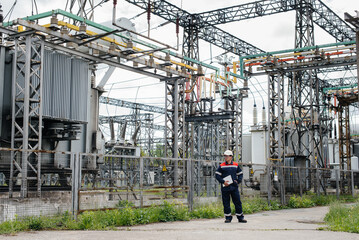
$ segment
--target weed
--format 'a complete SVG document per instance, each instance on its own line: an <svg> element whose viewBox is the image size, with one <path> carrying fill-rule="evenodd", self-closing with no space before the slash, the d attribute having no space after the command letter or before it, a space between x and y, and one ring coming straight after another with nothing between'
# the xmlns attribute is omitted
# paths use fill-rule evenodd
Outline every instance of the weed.
<svg viewBox="0 0 359 240"><path fill-rule="evenodd" d="M58 229L81 230L81 229L102 230L113 229L119 226L128 226L158 222L181 221L186 221L191 219L206 218L216 218L223 217L223 204L219 201L215 203L196 205L190 213L186 206L165 201L162 205L139 209L133 208L133 203L123 200L117 204L118 209L114 210L87 212L80 214L77 220L73 220L72 216L68 211L61 215L50 217L38 216L40 217L29 217L22 219L15 218L14 220L4 222L0 224L0 234L9 234L29 230ZM325 205L332 203L330 210L325 219L329 225L329 229L337 231L359 232L359 205L349 208L341 206L336 200L335 196L317 196L314 194L310 194L300 197L295 195L291 197L287 206L283 206L277 200L272 200L269 207L266 199L258 198L244 198L242 201L244 215L261 211L276 210L286 208L299 208ZM342 196L339 202L346 202L356 200L352 196ZM233 214L235 210L232 204Z"/></svg>
<svg viewBox="0 0 359 240"><path fill-rule="evenodd" d="M129 200L119 200L119 201L116 205L117 208L132 207L134 207L134 204L133 203L128 201Z"/></svg>
<svg viewBox="0 0 359 240"><path fill-rule="evenodd" d="M324 219L328 225L328 229L334 231L342 231L355 233L359 233L359 204L357 204L353 206L345 206L337 202L332 204L328 213L325 217Z"/></svg>

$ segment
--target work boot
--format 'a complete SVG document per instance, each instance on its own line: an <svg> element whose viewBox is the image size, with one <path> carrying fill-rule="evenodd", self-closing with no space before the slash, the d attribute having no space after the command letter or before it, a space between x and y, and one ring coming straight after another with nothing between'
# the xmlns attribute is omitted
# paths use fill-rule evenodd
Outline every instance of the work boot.
<svg viewBox="0 0 359 240"><path fill-rule="evenodd" d="M243 219L238 219L238 222L241 223L247 223L247 220Z"/></svg>
<svg viewBox="0 0 359 240"><path fill-rule="evenodd" d="M225 223L231 223L232 219L232 216L227 218L226 216Z"/></svg>

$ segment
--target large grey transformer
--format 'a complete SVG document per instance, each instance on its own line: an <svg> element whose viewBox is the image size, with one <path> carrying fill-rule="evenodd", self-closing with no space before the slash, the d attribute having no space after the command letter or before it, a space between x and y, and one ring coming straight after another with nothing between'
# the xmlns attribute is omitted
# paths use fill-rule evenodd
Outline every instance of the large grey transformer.
<svg viewBox="0 0 359 240"><path fill-rule="evenodd" d="M96 147L96 141L102 140L95 136L101 135L98 130L97 118L98 112L98 91L91 88L90 71L90 66L89 62L83 59L74 57L60 52L44 49L43 54L43 67L42 96L41 102L42 106L42 133L41 150L47 151L92 153L101 151L102 147ZM2 46L0 56L0 147L5 148L11 148L12 108L12 95L14 67L14 50L3 47ZM50 153L42 153L41 166L41 174L56 173L60 177L66 173L70 173L70 157L60 157L56 154ZM10 174L10 166L11 158L10 153L2 155L0 159L0 170L8 181ZM24 76L17 75L17 84L24 85ZM96 162L87 161L91 164L92 169L97 168ZM39 104L34 101L31 105ZM36 81L36 76L32 76ZM33 121L38 121L35 117Z"/></svg>

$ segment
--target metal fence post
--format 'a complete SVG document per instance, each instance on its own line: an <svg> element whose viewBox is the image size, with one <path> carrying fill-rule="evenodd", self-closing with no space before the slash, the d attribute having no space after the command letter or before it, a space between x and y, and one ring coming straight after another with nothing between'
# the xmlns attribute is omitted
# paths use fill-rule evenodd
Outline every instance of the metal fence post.
<svg viewBox="0 0 359 240"><path fill-rule="evenodd" d="M268 202L269 207L271 204L271 187L272 189L271 184L271 177L270 166L271 165L267 164L267 186Z"/></svg>
<svg viewBox="0 0 359 240"><path fill-rule="evenodd" d="M187 199L188 203L189 210L192 211L193 209L193 193L194 189L193 180L193 168L192 159L187 159L187 184L189 188L188 191Z"/></svg>
<svg viewBox="0 0 359 240"><path fill-rule="evenodd" d="M79 191L81 184L81 162L80 155L77 153L71 153L71 159L72 179L72 204L71 211L75 220L77 219L77 215L79 210Z"/></svg>
<svg viewBox="0 0 359 240"><path fill-rule="evenodd" d="M285 183L285 179L283 166L279 166L280 178L280 189L281 201L282 205L285 205L286 203L286 198Z"/></svg>
<svg viewBox="0 0 359 240"><path fill-rule="evenodd" d="M319 171L321 171L317 168L315 169L316 173L316 190L317 196L320 196L321 187L320 182L320 178L319 180L320 175Z"/></svg>
<svg viewBox="0 0 359 240"><path fill-rule="evenodd" d="M351 172L351 188L352 192L351 190L352 194L353 199L355 197L354 186L354 173L352 169Z"/></svg>
<svg viewBox="0 0 359 240"><path fill-rule="evenodd" d="M303 189L301 177L301 168L298 168L298 172L299 184L300 195L302 198L303 193Z"/></svg>
<svg viewBox="0 0 359 240"><path fill-rule="evenodd" d="M140 187L139 185L140 189L140 207L143 208L143 188L144 172L144 160L141 156L140 161Z"/></svg>
<svg viewBox="0 0 359 240"><path fill-rule="evenodd" d="M338 201L339 199L339 169L335 169L335 173L336 183L336 194Z"/></svg>

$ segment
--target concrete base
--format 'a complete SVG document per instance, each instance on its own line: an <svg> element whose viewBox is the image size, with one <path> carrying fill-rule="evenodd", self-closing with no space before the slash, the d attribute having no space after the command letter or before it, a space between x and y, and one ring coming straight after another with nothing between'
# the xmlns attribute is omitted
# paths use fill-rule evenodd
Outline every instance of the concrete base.
<svg viewBox="0 0 359 240"><path fill-rule="evenodd" d="M71 192L43 192L41 198L21 198L17 197L9 198L5 195L1 196L0 201L0 222L11 220L15 219L16 217L20 218L28 216L54 215L67 211L71 211Z"/></svg>

